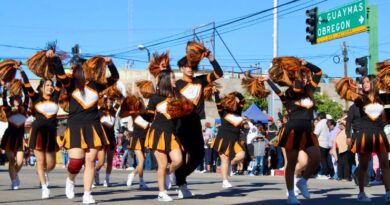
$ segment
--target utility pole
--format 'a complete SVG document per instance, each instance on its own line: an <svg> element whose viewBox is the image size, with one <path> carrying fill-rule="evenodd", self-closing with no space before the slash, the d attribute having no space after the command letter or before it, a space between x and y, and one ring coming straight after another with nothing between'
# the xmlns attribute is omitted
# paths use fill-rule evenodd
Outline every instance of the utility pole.
<svg viewBox="0 0 390 205"><path fill-rule="evenodd" d="M367 9L368 9L368 23L369 43L369 49L370 53L369 60L370 58L369 65L370 63L368 74L376 74L376 64L378 61L378 30L377 9L377 5L369 5Z"/></svg>
<svg viewBox="0 0 390 205"><path fill-rule="evenodd" d="M274 0L273 3L273 8L274 6L273 13L273 58L278 57L278 0ZM271 92L271 94L268 98L268 112L267 114L273 118L275 121L278 117L277 113L282 111L282 104L280 101L279 97L273 92Z"/></svg>
<svg viewBox="0 0 390 205"><path fill-rule="evenodd" d="M348 56L347 48L346 43L347 42L343 41L343 53L342 51L343 55L344 69L344 77L348 77L347 67L347 63L349 59ZM349 106L349 103L346 99L345 101L344 110L348 110Z"/></svg>

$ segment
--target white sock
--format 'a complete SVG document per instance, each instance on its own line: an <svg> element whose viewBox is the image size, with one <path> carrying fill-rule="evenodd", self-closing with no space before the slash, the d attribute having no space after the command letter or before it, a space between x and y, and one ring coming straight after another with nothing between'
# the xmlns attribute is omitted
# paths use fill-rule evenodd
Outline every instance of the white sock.
<svg viewBox="0 0 390 205"><path fill-rule="evenodd" d="M288 190L288 195L291 196L295 196L295 194L294 190Z"/></svg>
<svg viewBox="0 0 390 205"><path fill-rule="evenodd" d="M105 179L108 180L110 179L110 174L106 174Z"/></svg>
<svg viewBox="0 0 390 205"><path fill-rule="evenodd" d="M229 181L227 180L223 180L223 183L229 183Z"/></svg>
<svg viewBox="0 0 390 205"><path fill-rule="evenodd" d="M159 192L159 194L160 196L167 193L165 192L167 191L162 191L164 192Z"/></svg>
<svg viewBox="0 0 390 205"><path fill-rule="evenodd" d="M144 178L143 177L139 177L139 181L142 182L144 182Z"/></svg>
<svg viewBox="0 0 390 205"><path fill-rule="evenodd" d="M47 184L43 184L45 185L41 185L42 189L48 189Z"/></svg>
<svg viewBox="0 0 390 205"><path fill-rule="evenodd" d="M87 196L91 195L91 192L84 192L84 196Z"/></svg>

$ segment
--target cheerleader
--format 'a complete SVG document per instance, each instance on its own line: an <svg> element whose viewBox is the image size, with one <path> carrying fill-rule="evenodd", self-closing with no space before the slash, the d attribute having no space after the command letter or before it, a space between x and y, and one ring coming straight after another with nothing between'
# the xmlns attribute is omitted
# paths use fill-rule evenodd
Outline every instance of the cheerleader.
<svg viewBox="0 0 390 205"><path fill-rule="evenodd" d="M169 175L179 168L182 163L181 145L176 136L176 121L168 112L169 104L174 96L175 80L174 73L170 70L163 70L158 75L156 80L157 82L157 89L156 94L152 95L148 103L146 110L147 114L143 115L144 118L150 121L153 117L153 120L148 131L145 143L145 147L152 150L156 159L158 164L157 177L159 190L158 201L163 201L165 202L174 200L167 194L165 188L166 180L169 180ZM169 168L167 170L168 163L168 156L171 161Z"/></svg>
<svg viewBox="0 0 390 205"><path fill-rule="evenodd" d="M82 59L75 57L71 64L73 78L68 78L65 74L62 66L56 71L59 79L61 79L69 95L69 111L68 126L64 134L64 146L69 152L68 174L65 191L67 198L73 199L75 195L74 191L75 183L75 179L84 164L84 187L83 204L89 204L96 203L91 194L91 189L95 171L95 161L98 150L102 147L109 145L109 140L99 119L99 115L97 103L99 97L98 93L115 83L119 78L119 74L115 66L112 62L111 58L94 57L82 63ZM111 75L107 80L105 73L106 65L108 65Z"/></svg>
<svg viewBox="0 0 390 205"><path fill-rule="evenodd" d="M221 172L223 180L222 184L222 188L230 188L233 186L228 182L229 167L237 164L243 161L245 154L244 147L240 143L240 134L241 126L243 119L241 116L242 109L245 103L244 98L241 93L237 92L233 92L224 97L225 98L220 99L219 94L214 88L215 100L217 106L218 112L221 118L221 126L216 137L213 140L211 146L217 153L218 151L221 161Z"/></svg>
<svg viewBox="0 0 390 205"><path fill-rule="evenodd" d="M263 77L258 80L263 81L267 81L270 86L273 90L280 98L287 110L288 120L279 134L279 145L285 149L286 153L286 157L288 162L285 171L285 177L288 193L288 198L287 203L292 204L300 204L300 201L296 198L294 188L294 174L300 150L304 150L310 158L305 169L302 177L296 184L303 197L309 199L311 194L308 192L307 183L308 179L312 176L319 166L320 152L317 138L313 133L313 128L312 124L313 118L314 99L313 94L320 80L322 73L321 69L314 65L303 60L292 57L273 58L273 65L269 72L272 79L281 85L288 85L289 87L284 93L280 91L278 87L267 77ZM286 72L289 72L289 76Z"/></svg>
<svg viewBox="0 0 390 205"><path fill-rule="evenodd" d="M175 172L176 178L176 185L179 186L178 198L187 198L195 196L188 188L186 179L198 166L203 161L205 152L202 129L201 120L205 118L204 89L208 84L224 76L221 68L210 51L203 46L195 42L189 42L187 45L187 56L178 61L178 66L183 75L183 77L176 82L176 88L178 92L189 100L191 100L195 108L194 111L190 115L180 118L178 124L178 136L184 148L183 159L186 159L181 167ZM213 67L214 71L208 74L194 77L195 72L198 70L198 64L203 57L207 57Z"/></svg>
<svg viewBox="0 0 390 205"><path fill-rule="evenodd" d="M132 185L135 175L139 174L139 189L143 190L148 189L148 187L144 180L143 175L143 169L145 161L145 153L146 155L145 143L146 135L148 131L150 124L149 122L144 119L140 113L138 113L132 116L133 124L133 134L131 138L130 137L130 142L129 149L134 151L138 160L137 162L137 166L133 172L128 175L127 183L126 183L129 188ZM142 99L138 99L140 100L141 110L145 110L145 106Z"/></svg>
<svg viewBox="0 0 390 205"><path fill-rule="evenodd" d="M103 167L105 160L105 155L107 155L107 160L106 175L103 184L104 187L111 187L110 180L110 176L112 169L112 161L115 154L116 146L116 140L114 127L115 123L115 118L117 111L117 104L114 108L113 104L115 99L107 96L104 96L103 104L99 110L100 121L103 127L107 137L109 141L109 145L102 147L98 152L97 157L98 155L98 160L97 164L95 168L95 185L100 185L99 176L99 170Z"/></svg>
<svg viewBox="0 0 390 205"><path fill-rule="evenodd" d="M59 149L59 148L56 142L57 113L59 108L58 105L58 101L62 85L58 81L55 87L51 79L42 79L37 89L38 93L32 88L28 78L24 71L20 67L20 73L29 96L32 101L34 107L33 112L35 119L32 123L28 141L29 148L33 150L37 161L37 172L42 189L42 199L46 199L50 197L50 191L48 188L48 172L52 171L55 167L56 161L56 153Z"/></svg>
<svg viewBox="0 0 390 205"><path fill-rule="evenodd" d="M390 174L388 152L390 152L390 148L388 140L384 131L384 125L386 122L384 108L384 102L380 99L378 91L375 86L376 81L375 76L365 76L363 79L363 95L359 95L354 101L356 105L359 109L361 114L360 125L356 134L354 143L348 135L347 144L352 146L352 153L359 153L359 161L358 178L359 192L357 200L361 202L369 202L373 201L364 193L364 184L369 161L370 161L371 153L376 153L379 159L382 172L385 189L385 202L390 203Z"/></svg>
<svg viewBox="0 0 390 205"><path fill-rule="evenodd" d="M8 123L8 127L5 131L1 141L0 148L5 151L7 157L9 162L8 171L10 176L11 182L11 189L15 190L19 189L20 183L18 173L21 169L23 164L24 146L25 122L27 118L27 112L28 108L29 100L26 90L23 87L24 97L24 101L22 100L22 96L20 92L16 95L10 96L8 104L7 91L6 86L10 88L11 85L7 85L2 81L3 89L3 104L2 109L5 113L7 118ZM15 85L16 81L15 80L11 82ZM19 80L18 84L22 84Z"/></svg>

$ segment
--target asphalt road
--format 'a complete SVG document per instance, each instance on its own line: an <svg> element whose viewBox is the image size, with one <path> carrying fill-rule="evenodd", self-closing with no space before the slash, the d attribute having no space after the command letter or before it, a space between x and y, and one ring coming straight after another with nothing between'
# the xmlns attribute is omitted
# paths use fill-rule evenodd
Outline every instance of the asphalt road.
<svg viewBox="0 0 390 205"><path fill-rule="evenodd" d="M190 176L188 180L190 189L196 194L195 198L182 200L177 200L177 194L174 188L168 192L175 200L169 204L184 204L188 205L197 204L207 205L242 204L247 205L252 204L271 205L286 204L286 193L283 177L263 176L234 176L229 179L235 188L226 190L222 190L220 174L194 174ZM57 168L49 174L50 180L50 188L52 198L47 200L41 200L41 191L39 188L38 178L33 167L24 167L19 174L21 181L21 186L19 190L10 190L10 182L6 167L0 165L0 204L48 204L52 205L73 204L81 204L83 191L82 184L82 175L79 175L76 181L76 196L73 200L69 200L65 197L64 190L64 184L66 176L66 170L63 168ZM163 204L167 202L158 202L156 199L158 192L156 181L156 174L153 172L146 172L144 177L150 189L145 191L138 190L138 177L136 177L135 182L132 188L127 188L125 184L129 171L117 170L113 170L111 177L112 187L105 188L100 186L92 190L96 201L100 204L129 204L133 205L158 204ZM362 204L355 201L358 188L351 182L342 182L330 180L311 179L309 183L312 199L306 200L299 196L302 204L331 205L345 205ZM384 187L381 185L366 188L366 194L374 200L371 204L384 204ZM100 174L102 182L104 175L104 168Z"/></svg>

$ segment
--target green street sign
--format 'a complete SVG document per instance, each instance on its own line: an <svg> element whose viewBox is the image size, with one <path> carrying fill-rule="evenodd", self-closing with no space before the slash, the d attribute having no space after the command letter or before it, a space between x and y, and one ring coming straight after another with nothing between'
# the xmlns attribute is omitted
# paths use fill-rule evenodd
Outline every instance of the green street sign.
<svg viewBox="0 0 390 205"><path fill-rule="evenodd" d="M353 2L337 8L332 9L328 11L318 14L317 19L317 43L320 43L347 36L366 31L367 29L367 17L366 0L358 0Z"/></svg>

